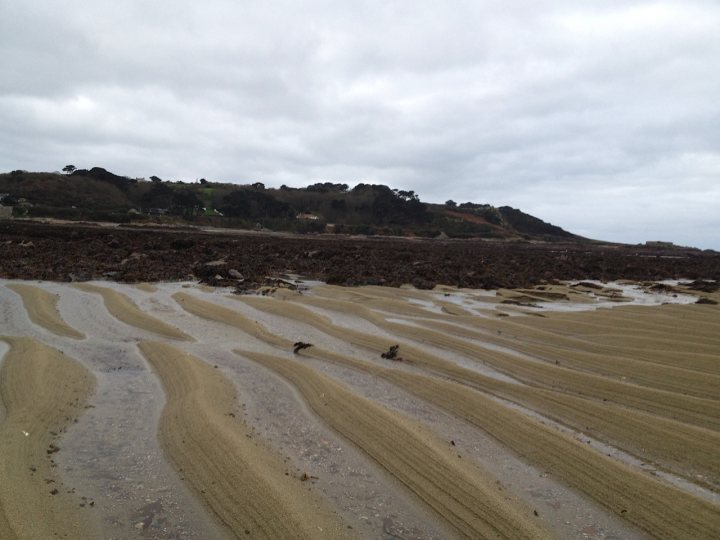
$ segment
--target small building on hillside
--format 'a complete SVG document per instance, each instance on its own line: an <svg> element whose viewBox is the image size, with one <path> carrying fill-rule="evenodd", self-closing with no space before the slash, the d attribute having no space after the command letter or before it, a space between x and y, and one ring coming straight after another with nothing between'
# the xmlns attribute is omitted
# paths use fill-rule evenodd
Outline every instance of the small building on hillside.
<svg viewBox="0 0 720 540"><path fill-rule="evenodd" d="M318 221L320 218L316 215L311 213L303 212L304 213L299 213L295 216L297 220L312 221Z"/></svg>

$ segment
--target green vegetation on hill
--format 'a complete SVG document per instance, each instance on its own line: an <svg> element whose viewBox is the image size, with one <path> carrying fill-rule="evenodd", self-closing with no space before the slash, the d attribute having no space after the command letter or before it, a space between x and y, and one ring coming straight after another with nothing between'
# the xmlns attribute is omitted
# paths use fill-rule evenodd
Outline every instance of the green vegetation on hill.
<svg viewBox="0 0 720 540"><path fill-rule="evenodd" d="M267 188L261 183L239 185L209 182L191 183L164 181L153 175L150 180L126 178L97 167L87 170L68 166L63 169L67 174L17 171L0 175L0 193L9 194L5 203L13 205L15 216L48 217L79 220L191 222L203 225L245 228L259 228L298 232L326 232L357 234L410 235L430 237L445 236L458 238L539 239L552 241L577 237L555 226L515 209L468 202L459 205L450 200L444 205L423 203L413 191L396 190L384 185L359 184L352 189L346 184L326 182L313 184L303 188Z"/></svg>

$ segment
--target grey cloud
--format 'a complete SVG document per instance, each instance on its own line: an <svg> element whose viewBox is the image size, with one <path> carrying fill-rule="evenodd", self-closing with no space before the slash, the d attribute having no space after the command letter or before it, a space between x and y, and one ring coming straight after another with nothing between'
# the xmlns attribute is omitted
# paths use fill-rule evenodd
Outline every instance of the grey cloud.
<svg viewBox="0 0 720 540"><path fill-rule="evenodd" d="M262 180L270 185L302 184L322 178L346 182L381 182L418 192L424 200L440 202L449 199L510 204L588 236L629 241L659 238L720 249L717 183L720 172L720 36L720 6L710 0L653 2L488 1L302 2L162 1L92 2L0 1L0 169L56 169L71 161L82 166L100 165L130 176L203 177L226 181Z"/></svg>

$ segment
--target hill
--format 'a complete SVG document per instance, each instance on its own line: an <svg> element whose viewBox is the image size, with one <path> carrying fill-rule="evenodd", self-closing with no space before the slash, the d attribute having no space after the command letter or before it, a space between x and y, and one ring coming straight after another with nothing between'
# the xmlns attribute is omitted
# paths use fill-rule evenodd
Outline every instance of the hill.
<svg viewBox="0 0 720 540"><path fill-rule="evenodd" d="M311 184L303 188L288 187L266 188L263 183L237 184L209 182L203 179L199 182L165 181L157 177L135 179L117 175L100 167L72 170L70 174L18 171L0 174L0 194L4 194L4 206L14 206L13 215L90 221L188 223L200 225L234 228L263 229L304 233L327 232L351 234L494 239L507 240L579 241L584 239L509 206L496 207L470 202L459 204L449 201L445 205L423 203L415 192L393 189L385 185L359 184L352 188L345 184L327 182Z"/></svg>

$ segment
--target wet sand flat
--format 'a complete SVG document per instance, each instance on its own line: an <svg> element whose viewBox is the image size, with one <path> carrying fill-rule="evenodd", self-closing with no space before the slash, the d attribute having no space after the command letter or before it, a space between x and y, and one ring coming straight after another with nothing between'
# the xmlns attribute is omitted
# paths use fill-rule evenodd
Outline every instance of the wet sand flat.
<svg viewBox="0 0 720 540"><path fill-rule="evenodd" d="M478 538L717 538L720 534L720 338L720 307L693 304L692 292L674 284L676 295L653 293L649 286L607 283L599 289L571 284L495 292L442 287L432 290L374 287L347 288L310 283L304 291L268 287L263 295L233 295L229 290L188 283L156 283L139 287L106 282L80 284L1 282L0 291L0 357L0 537L248 538ZM81 463L91 463L106 490L137 473L132 462L140 462L149 482L138 481L132 493L142 501L116 508L116 494L93 490L93 507L89 507ZM204 519L182 519L183 506L165 511L168 490L181 492ZM109 438L97 454L78 438L100 422ZM109 412L124 391L133 403L126 413L146 419L143 423ZM153 445L125 444L140 424ZM68 447L82 450L83 461L58 459ZM130 455L108 460L116 447ZM661 305L673 299L685 305Z"/></svg>

